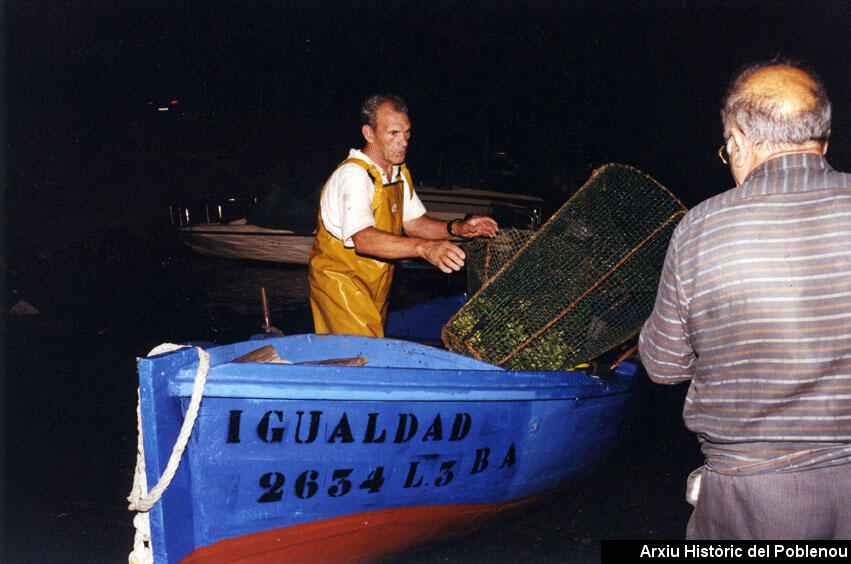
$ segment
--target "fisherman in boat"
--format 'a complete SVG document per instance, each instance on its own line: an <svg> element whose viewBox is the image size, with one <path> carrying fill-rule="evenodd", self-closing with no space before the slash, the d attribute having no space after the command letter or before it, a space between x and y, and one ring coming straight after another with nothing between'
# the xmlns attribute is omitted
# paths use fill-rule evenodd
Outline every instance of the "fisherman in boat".
<svg viewBox="0 0 851 564"><path fill-rule="evenodd" d="M653 381L669 384L691 380L683 412L686 426L697 434L707 463L690 475L686 498L695 506L686 533L688 539L851 539L851 285L851 175L834 171L825 158L831 126L831 105L819 80L796 64L771 62L749 66L737 76L726 96L721 113L726 144L718 154L729 165L737 187L707 200L687 213L672 235L662 273L655 308L640 335L640 358Z"/></svg>
<svg viewBox="0 0 851 564"><path fill-rule="evenodd" d="M499 228L492 218L480 216L445 222L426 217L426 210L415 192L405 159L411 128L406 104L400 96L387 94L368 97L361 109L362 133L367 143L362 150L352 149L347 158L330 176L322 190L316 239L311 252L308 270L311 306L316 333L347 334L383 337L388 295L393 273L392 259L421 257L448 274L464 267L465 254L461 248L447 239L453 236L465 237L494 236Z"/></svg>

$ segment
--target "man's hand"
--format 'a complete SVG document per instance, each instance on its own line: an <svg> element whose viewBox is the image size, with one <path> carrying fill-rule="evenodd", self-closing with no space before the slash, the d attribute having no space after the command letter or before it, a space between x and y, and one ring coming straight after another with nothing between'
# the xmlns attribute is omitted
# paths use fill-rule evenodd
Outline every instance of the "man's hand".
<svg viewBox="0 0 851 564"><path fill-rule="evenodd" d="M461 248L447 240L442 240L420 239L417 245L420 257L426 260L438 268L443 272L448 274L454 271L459 271L464 265L465 253Z"/></svg>
<svg viewBox="0 0 851 564"><path fill-rule="evenodd" d="M499 229L496 221L489 217L483 216L473 216L465 221L453 223L453 233L460 236L470 238L481 236L490 237L495 236Z"/></svg>

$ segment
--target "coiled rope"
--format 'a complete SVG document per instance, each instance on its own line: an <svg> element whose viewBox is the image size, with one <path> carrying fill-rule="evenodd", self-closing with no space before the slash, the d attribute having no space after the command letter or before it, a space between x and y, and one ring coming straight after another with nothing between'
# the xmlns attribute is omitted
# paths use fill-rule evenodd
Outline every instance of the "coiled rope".
<svg viewBox="0 0 851 564"><path fill-rule="evenodd" d="M129 510L137 512L133 520L136 531L133 550L129 555L128 560L130 564L153 564L153 553L151 545L149 511L159 500L171 482L176 472L192 431L199 409L210 365L210 355L200 347L196 347L199 357L199 364L194 382L190 403L167 465L157 484L148 493L144 457L140 400L140 394L137 390L137 428L138 432L137 459L132 489L127 499L130 503ZM156 347L148 353L148 357L180 349L188 346L165 343Z"/></svg>

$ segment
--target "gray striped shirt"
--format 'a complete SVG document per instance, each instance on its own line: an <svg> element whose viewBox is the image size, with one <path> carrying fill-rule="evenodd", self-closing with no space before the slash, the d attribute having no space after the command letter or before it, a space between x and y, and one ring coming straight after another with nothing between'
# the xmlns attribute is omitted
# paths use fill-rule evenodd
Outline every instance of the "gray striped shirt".
<svg viewBox="0 0 851 564"><path fill-rule="evenodd" d="M851 175L835 172L823 157L811 154L795 154L768 161L753 171L742 185L701 203L687 214L676 229L669 245L653 313L643 328L639 342L641 360L652 380L663 384L691 380L683 412L686 426L697 434L710 469L721 472L750 474L832 466L851 462Z"/></svg>

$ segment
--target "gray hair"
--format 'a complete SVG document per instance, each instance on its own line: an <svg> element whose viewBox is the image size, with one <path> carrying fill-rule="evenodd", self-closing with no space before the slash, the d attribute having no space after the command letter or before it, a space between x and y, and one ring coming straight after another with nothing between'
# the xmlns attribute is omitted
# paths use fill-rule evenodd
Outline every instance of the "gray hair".
<svg viewBox="0 0 851 564"><path fill-rule="evenodd" d="M401 96L391 93L384 93L371 96L365 100L361 107L361 125L368 125L374 129L377 127L377 110L382 105L389 102L392 106L394 111L408 115L408 108L406 103Z"/></svg>
<svg viewBox="0 0 851 564"><path fill-rule="evenodd" d="M725 140L729 139L731 128L737 125L751 142L758 145L763 143L800 145L810 140L827 141L831 131L831 105L820 79L812 72L793 62L779 62L773 61L753 64L743 69L738 75L726 94L721 112ZM810 108L792 114L785 110L783 100L773 97L754 93L743 88L750 77L763 68L781 65L789 66L807 73L812 80L814 86L811 91L816 101Z"/></svg>

